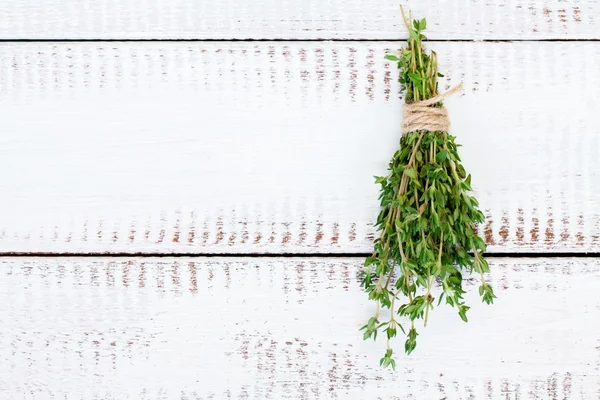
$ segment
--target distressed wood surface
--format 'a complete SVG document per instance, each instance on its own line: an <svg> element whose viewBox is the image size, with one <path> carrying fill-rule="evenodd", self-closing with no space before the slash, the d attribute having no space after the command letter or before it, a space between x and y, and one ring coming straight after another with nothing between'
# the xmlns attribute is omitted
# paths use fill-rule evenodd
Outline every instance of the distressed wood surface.
<svg viewBox="0 0 600 400"><path fill-rule="evenodd" d="M230 2L183 0L134 0L124 1L102 0L91 1L69 0L0 0L0 38L5 39L263 39L396 39L406 36L399 12L399 2L391 0L281 0L275 1L263 0ZM485 0L421 0L406 3L419 18L425 16L429 21L429 38L435 39L600 39L600 3L595 0L557 0L551 1Z"/></svg>
<svg viewBox="0 0 600 400"><path fill-rule="evenodd" d="M227 258L1 258L0 271L0 397L8 399L137 399L407 399L596 399L600 394L600 302L594 294L600 283L599 259L492 259L489 280L495 285L498 299L492 307L478 301L476 282L466 282L470 322L465 325L450 307L434 309L427 329L421 328L417 349L410 357L399 355L397 372L378 368L385 341L363 342L358 329L374 312L374 305L359 288L357 276L363 259Z"/></svg>
<svg viewBox="0 0 600 400"><path fill-rule="evenodd" d="M322 253L369 252L379 205L373 175L383 175L400 137L401 109L395 68L382 57L398 43L167 43L128 43L4 44L0 46L0 189L0 252L259 253ZM595 43L435 43L442 69L452 79L442 84L444 90L462 80L466 89L446 102L466 168L472 173L474 187L488 221L480 228L492 252L517 251L597 251L600 247L600 103L595 88L600 87L600 47Z"/></svg>

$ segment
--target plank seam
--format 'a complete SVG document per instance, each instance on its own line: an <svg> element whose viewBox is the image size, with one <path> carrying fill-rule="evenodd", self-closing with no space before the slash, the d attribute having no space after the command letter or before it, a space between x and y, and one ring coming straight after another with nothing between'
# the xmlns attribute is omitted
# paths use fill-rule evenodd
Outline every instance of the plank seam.
<svg viewBox="0 0 600 400"><path fill-rule="evenodd" d="M79 38L75 39L69 38L59 39L61 38L53 39L35 38L23 39L0 38L0 43L62 43L83 42L98 43L159 42L305 42L309 43L314 42L383 42L405 41L407 38L384 38L370 39L348 38L325 38L313 39L283 38L250 38L246 39L230 38L222 38L217 39L213 38L200 39L190 38L166 38L160 39L150 38L146 39L142 38L129 39L127 38L105 39ZM566 38L562 39L558 38L528 39L444 39L428 38L428 43L493 43L521 43L552 42L600 42L600 38Z"/></svg>
<svg viewBox="0 0 600 400"><path fill-rule="evenodd" d="M268 253L137 253L133 252L121 253L100 252L80 253L28 252L0 252L0 258L54 257L66 258L77 257L104 257L125 258L129 257L146 258L167 258L172 257L215 258L213 257L226 258L316 258L365 258L371 255L371 253ZM486 258L567 258L600 258L600 252L584 252L586 253L564 252L549 253L541 252L509 252L507 253L485 253Z"/></svg>

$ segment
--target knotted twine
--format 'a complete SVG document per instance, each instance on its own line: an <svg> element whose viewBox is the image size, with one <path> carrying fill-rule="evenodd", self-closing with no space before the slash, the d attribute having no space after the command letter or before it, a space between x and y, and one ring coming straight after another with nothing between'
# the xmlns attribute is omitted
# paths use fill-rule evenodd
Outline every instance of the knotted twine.
<svg viewBox="0 0 600 400"><path fill-rule="evenodd" d="M447 110L444 106L438 107L431 107L435 104L450 96L458 91L462 88L462 82L455 87L444 93L432 98L414 103L408 104L404 104L402 131L403 135L410 132L421 131L436 131L449 132L450 123Z"/></svg>

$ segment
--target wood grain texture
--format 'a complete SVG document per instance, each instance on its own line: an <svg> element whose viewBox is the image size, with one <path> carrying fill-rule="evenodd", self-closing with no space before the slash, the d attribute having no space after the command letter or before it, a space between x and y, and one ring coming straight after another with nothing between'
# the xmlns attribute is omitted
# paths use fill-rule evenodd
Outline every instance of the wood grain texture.
<svg viewBox="0 0 600 400"><path fill-rule="evenodd" d="M465 325L450 307L435 308L426 329L421 328L418 347L411 357L399 355L397 372L379 369L378 362L385 346L385 341L363 342L358 329L374 312L374 305L359 288L357 276L363 259L295 259L141 258L137 259L93 258L45 259L1 258L0 267L0 397L10 399L330 399L596 399L600 393L600 302L594 294L600 282L600 261L596 259L491 259L491 274L485 278L495 284L498 300L492 307L478 301L476 282L466 282L470 321Z"/></svg>
<svg viewBox="0 0 600 400"><path fill-rule="evenodd" d="M0 252L319 253L370 252L379 202L373 175L383 175L400 136L401 106L395 68L383 59L385 53L398 47L398 43L126 43L4 44L0 46L0 217ZM600 105L596 88L600 87L600 47L595 43L435 43L442 69L450 78L441 89L462 81L466 89L446 102L465 165L472 174L474 187L488 221L480 229L492 252L519 251L597 251L600 247Z"/></svg>
<svg viewBox="0 0 600 400"><path fill-rule="evenodd" d="M0 0L0 39L258 39L398 39L406 36L399 12L399 2L392 0L283 0L227 1L165 0L134 0L124 1L102 0ZM415 17L427 17L429 24L429 38L437 39L600 39L600 3L595 0L507 0L420 0L404 3L413 10Z"/></svg>

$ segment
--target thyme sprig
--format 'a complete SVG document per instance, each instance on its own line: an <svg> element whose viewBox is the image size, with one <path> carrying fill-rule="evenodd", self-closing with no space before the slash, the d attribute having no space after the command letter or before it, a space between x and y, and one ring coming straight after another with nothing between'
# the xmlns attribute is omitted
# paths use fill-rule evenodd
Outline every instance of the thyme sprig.
<svg viewBox="0 0 600 400"><path fill-rule="evenodd" d="M418 334L415 325L415 320L422 319L425 327L437 296L437 307L443 301L456 309L461 319L466 322L468 308L463 299L463 272L476 273L482 277L479 292L483 302L491 304L495 296L492 287L485 281L484 274L490 270L483 254L486 248L484 240L478 236L476 225L484 221L484 215L478 208L479 202L471 195L471 178L462 166L454 136L442 131L418 131L405 134L400 140L400 147L393 156L386 176L375 177L375 182L381 185L380 193L381 209L376 224L380 236L374 241L373 254L365 260L361 284L370 299L377 303L375 315L362 327L364 340L377 338L378 331L386 334L386 352L379 365L395 368L396 364L390 342L400 330L406 337L404 349L408 355L416 348ZM423 41L427 39L423 34L427 24L425 19L418 20L406 19L403 11L402 16L409 33L407 44L398 56L387 54L386 59L396 62L400 71L399 81L407 104L432 98L438 95L438 78L444 76L439 73L436 52L425 52ZM401 323L411 324L406 329ZM433 106L442 107L440 101Z"/></svg>

